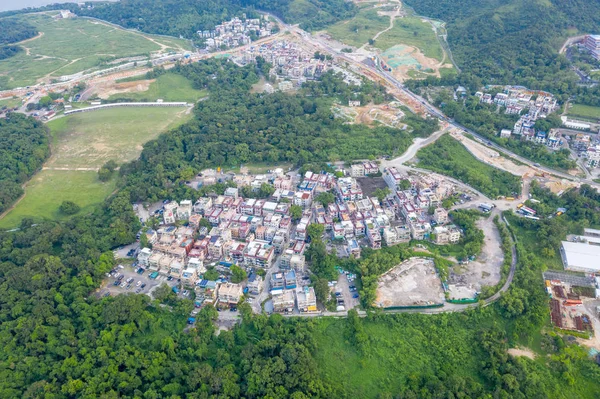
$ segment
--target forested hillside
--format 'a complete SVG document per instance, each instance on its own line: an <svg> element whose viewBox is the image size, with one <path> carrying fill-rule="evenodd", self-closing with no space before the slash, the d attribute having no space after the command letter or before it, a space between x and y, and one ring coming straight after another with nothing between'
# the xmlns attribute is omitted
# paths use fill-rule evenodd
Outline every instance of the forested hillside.
<svg viewBox="0 0 600 399"><path fill-rule="evenodd" d="M35 27L23 21L10 18L2 18L0 21L0 60L6 59L15 55L23 50L20 46L8 45L9 44L16 43L28 39L37 35L38 33Z"/></svg>
<svg viewBox="0 0 600 399"><path fill-rule="evenodd" d="M577 33L597 33L600 22L600 0L548 0L464 0L460 1L446 0L408 0L406 3L415 9L419 14L440 19L447 22L448 41L453 54L463 73L462 82L475 79L475 84L520 84L534 89L543 88L558 94L566 92L574 88L578 78L569 69L569 64L565 57L559 55L558 50L566 38Z"/></svg>
<svg viewBox="0 0 600 399"><path fill-rule="evenodd" d="M44 9L54 8L61 9L67 8L76 14L98 18L129 28L138 29L144 32L177 36L193 39L197 31L211 29L216 25L235 16L240 16L245 12L249 17L253 15L254 10L267 11L275 14L288 23L298 23L303 28L309 30L321 29L328 25L353 16L356 12L356 7L353 3L341 0L183 0L120 0L122 1L103 4L95 4L93 9L80 8L76 3L64 4L46 7Z"/></svg>
<svg viewBox="0 0 600 399"><path fill-rule="evenodd" d="M11 204L23 194L21 186L26 181L39 169L50 153L48 133L44 125L32 118L27 117L21 114L13 113L4 119L0 119L0 213L4 212Z"/></svg>
<svg viewBox="0 0 600 399"><path fill-rule="evenodd" d="M37 35L38 33L35 27L23 21L10 18L2 18L0 21L0 45L15 43L28 39Z"/></svg>

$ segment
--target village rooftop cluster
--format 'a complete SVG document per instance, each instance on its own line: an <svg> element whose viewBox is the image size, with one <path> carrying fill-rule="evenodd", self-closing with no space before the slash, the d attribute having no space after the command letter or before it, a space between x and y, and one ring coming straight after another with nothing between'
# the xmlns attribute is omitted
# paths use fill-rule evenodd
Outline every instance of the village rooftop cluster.
<svg viewBox="0 0 600 399"><path fill-rule="evenodd" d="M247 19L244 13L241 19L236 17L231 20L215 26L214 30L197 31L199 37L205 40L206 50L211 51L221 49L231 48L249 44L256 39L271 36L276 24L269 22L265 16L258 18Z"/></svg>
<svg viewBox="0 0 600 399"><path fill-rule="evenodd" d="M230 58L237 64L242 66L256 62L256 57L261 57L273 66L270 72L270 80L278 82L278 89L284 91L290 90L295 87L299 87L308 80L317 79L324 73L331 69L344 74L346 82L358 85L362 84L360 78L334 65L334 61L330 59L315 58L314 53L305 49L300 45L292 41L284 40L277 40L272 42L248 47L239 54ZM265 86L265 92L273 92L274 88L269 82Z"/></svg>
<svg viewBox="0 0 600 399"><path fill-rule="evenodd" d="M180 279L183 286L194 289L203 303L210 303L225 307L235 307L243 294L258 295L265 289L272 295L275 311L289 311L291 302L296 303L300 311L317 311L313 289L308 287L309 280L296 278L306 273L305 252L309 244L308 230L311 224L323 224L326 239L345 249L346 255L360 258L362 247L381 248L383 242L392 245L410 241L431 239L438 244L454 243L460 240L461 230L451 223L447 211L440 206L443 199L456 193L456 186L435 175L413 176L400 174L395 168L385 169L384 179L391 192L383 201L365 195L357 179L372 174L379 173L379 165L373 162L363 162L344 171L345 176L337 178L333 174L307 172L302 176L276 169L269 175L237 174L231 179L237 187L228 187L223 194L201 197L196 200L166 201L157 214L162 216L161 228L145 232L152 249L143 247L138 256L138 265L155 277L160 275ZM273 185L274 192L268 199L242 198L239 189L246 185L257 191L265 184ZM234 284L228 281L229 268L234 264L245 269L249 276L248 281L243 284ZM214 268L223 273L218 282L202 279L208 268ZM335 194L335 202L324 205L315 199L324 191ZM214 183L216 172L206 170L203 174L203 184ZM300 220L292 220L290 209L294 204L302 209ZM271 273L270 287L263 287L263 279L260 270Z"/></svg>

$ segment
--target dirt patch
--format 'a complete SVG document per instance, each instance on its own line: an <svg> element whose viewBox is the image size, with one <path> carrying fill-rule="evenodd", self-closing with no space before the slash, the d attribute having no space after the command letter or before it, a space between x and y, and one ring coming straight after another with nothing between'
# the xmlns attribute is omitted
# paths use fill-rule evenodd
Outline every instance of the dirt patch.
<svg viewBox="0 0 600 399"><path fill-rule="evenodd" d="M533 360L536 358L536 354L532 351L530 349L516 348L511 348L507 350L508 354L509 354L514 357L521 356L529 358Z"/></svg>
<svg viewBox="0 0 600 399"><path fill-rule="evenodd" d="M387 187L386 183L382 177L365 177L361 178L357 178L357 181L362 189L365 196L369 196L370 198L373 194L378 188L382 189Z"/></svg>
<svg viewBox="0 0 600 399"><path fill-rule="evenodd" d="M439 70L443 68L453 68L453 64L444 64L435 59L425 56L419 48L403 44L399 44L391 47L382 53L381 56L385 63L392 68L392 75L399 80L411 79L409 71L417 71L425 75L439 77L441 76Z"/></svg>
<svg viewBox="0 0 600 399"><path fill-rule="evenodd" d="M108 99L110 96L119 94L128 93L144 92L148 90L150 85L157 80L155 79L148 79L144 80L140 80L129 82L117 83L113 81L109 82L103 82L98 84L94 86L94 91L100 98L104 99Z"/></svg>
<svg viewBox="0 0 600 399"><path fill-rule="evenodd" d="M430 305L443 303L445 299L440 279L435 269L433 260L421 258L412 258L397 266L379 278L375 304L375 306L384 307Z"/></svg>
<svg viewBox="0 0 600 399"><path fill-rule="evenodd" d="M504 256L501 247L501 239L498 230L494 224L492 217L477 220L477 227L484 232L484 243L481 254L473 261L471 261L467 264L453 267L448 283L451 299L474 298L477 292L480 292L483 286L491 286L495 285L500 281L501 275L501 268L504 260Z"/></svg>
<svg viewBox="0 0 600 399"><path fill-rule="evenodd" d="M373 105L371 104L364 106L353 107L340 105L335 105L331 108L334 114L349 121L350 123L359 124L363 124L369 126L374 126L377 124L382 124L389 127L398 128L402 128L406 126L401 120L405 115L403 111L399 108L401 104L398 102L392 102L388 104Z"/></svg>
<svg viewBox="0 0 600 399"><path fill-rule="evenodd" d="M544 184L544 186L554 193L557 194L565 191L571 188L576 186L576 184L565 180L560 180L562 181L550 181Z"/></svg>

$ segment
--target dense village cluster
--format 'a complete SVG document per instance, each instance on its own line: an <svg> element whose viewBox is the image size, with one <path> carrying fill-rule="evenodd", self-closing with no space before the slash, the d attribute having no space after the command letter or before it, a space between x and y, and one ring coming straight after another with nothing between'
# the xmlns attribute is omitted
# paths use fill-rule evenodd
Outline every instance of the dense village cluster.
<svg viewBox="0 0 600 399"><path fill-rule="evenodd" d="M340 68L335 66L333 60L322 57L318 58L314 56L314 52L309 51L293 41L283 40L277 40L272 42L254 46L250 46L242 51L239 55L231 57L239 65L245 65L256 62L256 57L261 57L273 66L270 72L270 81L278 81L278 89L283 91L290 90L301 85L308 80L317 79L324 73L331 69L344 74L347 82L353 84L360 85L362 81L358 77ZM265 85L265 91L270 92L274 91L274 86L269 83Z"/></svg>
<svg viewBox="0 0 600 399"><path fill-rule="evenodd" d="M506 86L503 90L495 95L479 91L475 94L483 104L496 104L505 108L505 114L521 115L512 130L505 129L500 132L501 138L508 138L515 136L525 141L533 141L540 144L545 144L552 148L557 148L559 144L560 138L558 134L539 130L534 128L535 124L538 119L545 118L554 111L558 109L558 104L556 99L552 94L539 91L532 91L522 87Z"/></svg>
<svg viewBox="0 0 600 399"><path fill-rule="evenodd" d="M213 50L231 48L246 45L257 39L270 36L277 25L271 22L264 17L247 19L245 13L241 19L236 17L231 20L215 26L214 30L205 30L197 32L198 36L205 40L206 50L212 51Z"/></svg>
<svg viewBox="0 0 600 399"><path fill-rule="evenodd" d="M153 249L143 248L138 255L138 265L154 276L161 275L179 279L183 285L196 290L197 295L202 301L226 307L236 306L243 294L259 295L263 289L263 275L270 272L270 287L264 287L273 296L274 311L289 311L296 302L300 311L317 311L313 287L307 287L309 280L297 277L306 274L305 252L309 244L309 225L317 224L323 225L326 239L341 247L346 255L360 258L362 247L381 248L383 242L390 246L416 239L430 239L438 244L456 243L461 237L460 229L450 223L448 212L441 206L442 200L456 193L456 186L435 175L418 176L401 174L394 168L386 169L383 178L390 191L383 201L365 195L357 179L379 172L379 164L372 162L364 162L344 171L341 178L329 173L315 173L308 171L302 176L277 169L267 175L238 174L231 177L236 186L227 188L223 195L202 196L195 201L189 200L165 202L162 208L155 213L163 218L159 229L146 231L146 236ZM240 194L244 185L257 192L266 184L273 187L273 193L266 199L243 198ZM232 284L226 277L233 264L244 268L249 277L245 284ZM218 281L203 279L204 273L215 267L222 275ZM204 171L202 184L213 184L217 175L215 171ZM325 204L319 202L319 193L333 193L335 201ZM292 205L303 210L294 221L291 212Z"/></svg>

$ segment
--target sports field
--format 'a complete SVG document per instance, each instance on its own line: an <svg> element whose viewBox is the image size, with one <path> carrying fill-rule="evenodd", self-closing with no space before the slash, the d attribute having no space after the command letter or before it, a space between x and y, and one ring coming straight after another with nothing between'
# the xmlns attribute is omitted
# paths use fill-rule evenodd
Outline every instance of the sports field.
<svg viewBox="0 0 600 399"><path fill-rule="evenodd" d="M186 121L191 117L186 108L117 108L72 115L56 119L48 123L52 136L52 155L42 171L34 176L25 187L25 196L4 218L0 219L0 228L11 228L17 226L24 217L55 219L64 218L57 209L64 200L73 201L82 208L80 214L92 210L94 206L103 201L115 188L116 177L106 183L99 181L97 170L107 161L113 158L119 165L138 157L144 143L155 138L161 133Z"/></svg>
<svg viewBox="0 0 600 399"><path fill-rule="evenodd" d="M600 119L600 107L591 106L579 104L570 104L567 115L575 118L579 117L588 120L596 121L596 120Z"/></svg>
<svg viewBox="0 0 600 399"><path fill-rule="evenodd" d="M64 200L73 201L81 207L80 214L91 211L93 207L106 198L115 189L116 178L105 183L99 182L97 171L73 171L43 170L32 178L25 190L26 194L20 202L4 218L0 219L0 228L12 228L18 226L23 218L30 217L35 220L44 219L60 219L66 217L59 212L59 207Z"/></svg>
<svg viewBox="0 0 600 399"><path fill-rule="evenodd" d="M82 168L99 168L108 160L113 159L119 164L137 158L141 152L143 143L155 138L161 133L188 120L191 114L187 114L187 108L116 108L76 114L54 120L48 123L53 138L52 143L53 153L46 166L53 167Z"/></svg>
<svg viewBox="0 0 600 399"><path fill-rule="evenodd" d="M110 67L109 61L139 55L147 55L153 52L186 49L187 45L185 41L173 38L164 38L125 30L97 21L79 18L69 19L55 19L49 14L28 14L19 16L36 27L41 34L20 44L26 50L13 57L0 61L0 90L35 84L38 79L45 77L58 77L72 74L100 66Z"/></svg>
<svg viewBox="0 0 600 399"><path fill-rule="evenodd" d="M178 102L183 101L192 103L207 95L207 91L194 89L190 80L180 75L172 73L167 73L160 76L153 82L149 85L148 90L138 92L120 93L110 96L109 99L126 99L134 101L155 101L162 98L165 101L171 101Z"/></svg>

